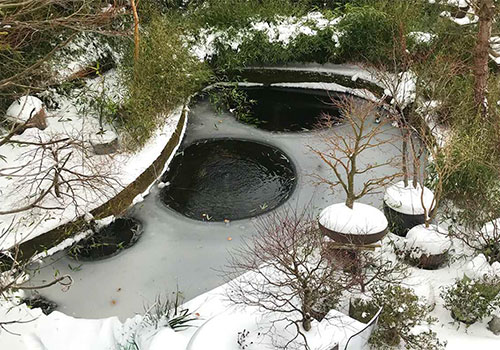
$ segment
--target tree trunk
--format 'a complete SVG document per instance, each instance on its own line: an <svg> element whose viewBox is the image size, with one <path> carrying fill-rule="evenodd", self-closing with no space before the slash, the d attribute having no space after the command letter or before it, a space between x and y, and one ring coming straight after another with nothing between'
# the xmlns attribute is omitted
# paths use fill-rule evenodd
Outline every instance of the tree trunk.
<svg viewBox="0 0 500 350"><path fill-rule="evenodd" d="M408 187L409 182L408 169L408 130L404 126L402 145L402 167L404 186L405 188Z"/></svg>
<svg viewBox="0 0 500 350"><path fill-rule="evenodd" d="M474 54L474 75L475 79L474 96L476 105L480 110L483 117L487 115L487 88L489 72L488 66L489 56L489 42L495 10L493 0L478 0L476 13L479 18L479 29Z"/></svg>
<svg viewBox="0 0 500 350"><path fill-rule="evenodd" d="M308 314L307 314L302 321L302 325L305 331L310 331L311 327L311 316Z"/></svg>
<svg viewBox="0 0 500 350"><path fill-rule="evenodd" d="M136 3L136 0L131 0L131 6L133 11L134 23L134 59L135 63L137 63L139 56L139 44L140 40L139 33L139 20Z"/></svg>
<svg viewBox="0 0 500 350"><path fill-rule="evenodd" d="M347 175L347 196L346 201L345 203L348 208L353 209L354 199L355 201L354 182L354 178L357 170L356 161L356 155L352 155L350 160L351 162L351 168Z"/></svg>
<svg viewBox="0 0 500 350"><path fill-rule="evenodd" d="M311 328L311 324L312 302L312 295L311 290L306 286L308 285L303 284L304 296L302 302L302 325L305 331L309 331Z"/></svg>

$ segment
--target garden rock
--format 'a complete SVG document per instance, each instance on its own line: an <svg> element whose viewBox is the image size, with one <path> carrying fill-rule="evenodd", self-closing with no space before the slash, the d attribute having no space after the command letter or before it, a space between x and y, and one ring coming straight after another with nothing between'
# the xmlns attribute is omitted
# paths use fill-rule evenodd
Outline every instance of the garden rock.
<svg viewBox="0 0 500 350"><path fill-rule="evenodd" d="M496 316L498 315L493 315L492 319L488 322L488 329L496 335L500 335L500 317Z"/></svg>
<svg viewBox="0 0 500 350"><path fill-rule="evenodd" d="M25 96L21 97L10 105L6 112L6 119L16 125L21 125L26 124L17 133L22 133L25 129L33 127L43 130L47 127L47 116L42 101L36 97L32 96Z"/></svg>

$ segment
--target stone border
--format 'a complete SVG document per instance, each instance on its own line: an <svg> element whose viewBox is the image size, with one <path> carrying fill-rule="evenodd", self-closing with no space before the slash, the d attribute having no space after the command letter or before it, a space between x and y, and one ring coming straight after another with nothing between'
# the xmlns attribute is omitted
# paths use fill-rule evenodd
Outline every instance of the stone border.
<svg viewBox="0 0 500 350"><path fill-rule="evenodd" d="M183 109L180 119L174 132L159 156L148 168L131 183L115 196L105 203L90 212L97 220L112 215L117 216L124 213L130 206L136 196L145 192L155 180L156 181L163 171L166 163L173 152L182 140L183 132L185 126L187 122L187 109ZM44 251L53 246L55 246L84 228L86 221L82 216L73 221L62 225L25 242L19 244L20 256L25 259L29 259L36 254Z"/></svg>

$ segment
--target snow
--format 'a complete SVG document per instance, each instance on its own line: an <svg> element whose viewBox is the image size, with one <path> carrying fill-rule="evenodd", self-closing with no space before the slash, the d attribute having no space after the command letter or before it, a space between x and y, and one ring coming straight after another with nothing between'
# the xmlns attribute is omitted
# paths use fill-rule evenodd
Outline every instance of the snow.
<svg viewBox="0 0 500 350"><path fill-rule="evenodd" d="M418 43L430 43L436 36L436 35L426 32L416 31L414 32L410 32L408 35L412 38Z"/></svg>
<svg viewBox="0 0 500 350"><path fill-rule="evenodd" d="M162 349L177 350L202 350L206 349L235 350L240 349L237 340L238 332L245 330L249 332L244 342L250 349L275 349L277 344L283 344L295 337L295 327L289 327L289 321L283 318L281 313L262 310L256 307L236 306L227 300L227 294L231 288L229 284L224 284L188 302L184 306L193 312L194 319L185 330L175 331L167 327L156 328L152 325L145 322L144 316L136 315L122 323L115 317L100 319L80 319L55 311L48 316L41 314L40 310L30 310L24 305L14 306L15 311L36 315L30 323L16 324L15 328L19 330L23 337L12 338L2 332L0 338L4 342L6 338L10 345L15 338L16 346L8 349L63 350L69 349L76 350L117 350L125 348L127 344L136 343L141 350L158 350ZM331 310L321 322L313 320L311 330L305 334L311 350L322 350L338 343L342 349L349 337L365 327L365 325L336 310ZM238 278L251 278L256 273L251 271ZM300 318L298 313L287 315L292 318ZM300 344L300 338L294 344Z"/></svg>
<svg viewBox="0 0 500 350"><path fill-rule="evenodd" d="M406 108L410 104L415 101L416 95L416 89L417 77L414 72L409 71L405 71L407 72L402 72L397 75L387 75L387 73L381 73L386 76L382 80L385 86L386 90L383 91L388 95L393 97L391 104L395 105L402 109Z"/></svg>
<svg viewBox="0 0 500 350"><path fill-rule="evenodd" d="M9 107L6 112L6 117L14 122L22 123L26 122L35 115L43 109L43 102L38 98L34 96L22 96L12 103Z"/></svg>
<svg viewBox="0 0 500 350"><path fill-rule="evenodd" d="M418 251L414 252L417 254L436 255L447 252L451 247L452 243L449 237L447 236L448 232L443 228L433 224L426 227L424 223L416 226L409 230L406 239L407 244L406 247L411 249L414 248L418 248Z"/></svg>
<svg viewBox="0 0 500 350"><path fill-rule="evenodd" d="M461 8L465 8L469 7L468 0L447 0L447 2L449 5L456 6Z"/></svg>
<svg viewBox="0 0 500 350"><path fill-rule="evenodd" d="M33 256L31 260L32 262L36 262L42 259L53 255L58 252L70 247L92 234L94 232L91 230L86 230L75 235L62 241L61 243ZM112 215L99 220L95 220L96 228L97 229L110 225L112 221L116 218ZM85 215L87 221L90 221L89 216L93 219L92 214L88 213L90 215Z"/></svg>
<svg viewBox="0 0 500 350"><path fill-rule="evenodd" d="M47 350L43 348L36 347L35 343L26 340L23 342L24 335L31 333L36 322L41 318L45 317L40 309L29 309L24 303L17 307L17 303L13 301L3 299L3 296L0 300L0 321L4 322L17 321L22 321L20 322L5 326L9 332L0 329L0 339L1 349L10 350Z"/></svg>
<svg viewBox="0 0 500 350"><path fill-rule="evenodd" d="M160 181L159 183L158 181L157 187L158 189L162 189L166 187L171 183L167 182L164 182Z"/></svg>
<svg viewBox="0 0 500 350"><path fill-rule="evenodd" d="M168 348L168 350L186 350L188 338L179 333L169 328L164 328L154 335L150 344L147 350L164 350Z"/></svg>
<svg viewBox="0 0 500 350"><path fill-rule="evenodd" d="M165 116L166 121L146 143L142 149L135 153L124 153L100 156L94 156L87 159L105 174L113 177L117 184L112 188L106 188L101 192L91 192L87 191L80 193L76 204L63 201L57 198L48 198L42 203L47 207L54 207L62 209L40 209L36 208L19 213L4 215L0 216L0 232L8 228L11 222L15 222L8 234L0 240L0 249L8 249L14 245L25 241L73 220L87 212L95 209L135 180L139 175L143 173L160 154L173 134L182 114L182 108L178 107L169 116ZM65 118L57 120L51 119L48 128L43 131L36 129L28 129L21 135L15 136L13 140L38 141L64 137L73 133L77 130L88 130L94 126L91 121L79 119L77 111L72 113L64 113ZM29 186L23 186L15 179L4 175L0 179L0 189L3 199L0 210L6 210L19 207L21 203L27 203L32 195ZM6 157L6 167L18 166L25 158L27 152L32 152L37 146L18 147L7 144L0 147L0 154ZM81 164L76 161L81 158L74 157L76 163L72 165L79 168ZM82 171L88 171L84 167Z"/></svg>
<svg viewBox="0 0 500 350"><path fill-rule="evenodd" d="M89 134L89 141L93 144L106 144L111 142L116 139L118 139L118 135L115 131L111 130L102 130L104 131L93 134Z"/></svg>
<svg viewBox="0 0 500 350"><path fill-rule="evenodd" d="M461 18L457 18L452 15L449 11L443 11L440 15L443 17L448 18L454 22L459 25L468 25L476 23L479 21L479 17L473 13L469 12L467 13L465 17Z"/></svg>
<svg viewBox="0 0 500 350"><path fill-rule="evenodd" d="M386 188L384 196L384 202L392 209L400 213L411 215L423 215L427 209L428 215L432 208L434 196L432 192L428 188L424 186L423 191L421 186L419 183L415 189L410 181L406 188L403 180L397 183Z"/></svg>
<svg viewBox="0 0 500 350"><path fill-rule="evenodd" d="M486 258L483 254L476 255L476 257L466 264L464 271L466 276L472 279L493 278L500 278L500 262L495 262L490 265Z"/></svg>
<svg viewBox="0 0 500 350"><path fill-rule="evenodd" d="M320 214L319 219L319 223L326 228L339 233L356 234L374 234L379 233L387 228L388 223L386 218L380 210L372 206L366 204L355 202L352 210L344 204L346 203L339 203L331 205L324 209Z"/></svg>
<svg viewBox="0 0 500 350"><path fill-rule="evenodd" d="M439 116L437 115L436 110L440 107L441 102L436 100L429 100L425 101L417 101L419 104L416 110L419 114L423 116L428 127L435 139L438 145L442 147L446 144L451 136L451 131L449 127L439 124L437 120Z"/></svg>
<svg viewBox="0 0 500 350"><path fill-rule="evenodd" d="M201 61L209 60L216 52L216 47L217 43L221 43L229 47L234 51L238 51L240 46L243 41L251 38L257 33L264 33L270 43L278 43L284 47L288 45L300 35L312 36L317 35L318 31L324 30L328 28L332 28L340 22L341 18L326 19L321 12L313 12L301 17L289 17L279 16L272 22L254 20L249 27L242 30L231 36L227 31L219 30L215 28L204 28L195 36L186 36L185 41L190 43L189 48L192 54ZM338 45L338 39L341 34L337 32L332 35L332 41L334 45Z"/></svg>
<svg viewBox="0 0 500 350"><path fill-rule="evenodd" d="M490 45L492 53L490 53L490 57L496 64L500 64L500 36L493 36L491 37L490 38Z"/></svg>
<svg viewBox="0 0 500 350"><path fill-rule="evenodd" d="M480 230L480 238L489 239L493 240L498 241L500 240L500 218L487 222Z"/></svg>
<svg viewBox="0 0 500 350"><path fill-rule="evenodd" d="M66 80L79 71L92 67L97 68L95 66L97 62L105 62L111 59L116 65L121 61L123 54L116 50L116 44L113 49L105 36L90 32L81 32L67 45L55 54L53 58L45 64L53 73L55 80L60 81Z"/></svg>
<svg viewBox="0 0 500 350"><path fill-rule="evenodd" d="M417 76L412 72L403 72L396 75L390 73L378 71L372 68L365 68L361 65L343 64L319 64L312 63L308 64L300 64L290 65L283 67L276 67L256 66L247 69L309 72L319 72L331 75L339 75L347 77L354 81L361 80L374 84L383 89L385 96L393 96L392 104L397 104L400 108L404 108L411 103L415 101ZM365 89L357 89L349 88L335 83L300 82L296 83L277 83L271 84L272 86L293 87L319 89L349 93L375 102L381 101L372 92Z"/></svg>
<svg viewBox="0 0 500 350"><path fill-rule="evenodd" d="M56 350L65 350L69 349L76 350L86 350L90 349L97 350L118 350L116 333L123 327L117 317L113 317L105 319L88 320L73 318L55 310L49 315L40 319L35 325L33 332L28 338L28 344L38 344L39 349Z"/></svg>

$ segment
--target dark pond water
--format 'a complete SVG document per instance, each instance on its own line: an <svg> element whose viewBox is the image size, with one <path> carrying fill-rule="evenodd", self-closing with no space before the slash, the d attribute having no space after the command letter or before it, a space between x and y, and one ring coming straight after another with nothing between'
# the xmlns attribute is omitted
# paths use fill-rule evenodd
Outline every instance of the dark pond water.
<svg viewBox="0 0 500 350"><path fill-rule="evenodd" d="M247 121L262 129L270 131L290 132L305 131L311 130L317 126L319 120L323 114L328 114L335 117L339 117L339 111L331 101L348 95L309 89L301 89L270 87L251 87L247 88L239 87L248 95L248 101L252 101L249 105L251 121ZM246 120L239 120L245 123Z"/></svg>
<svg viewBox="0 0 500 350"><path fill-rule="evenodd" d="M187 147L176 155L172 161L169 171L163 176L163 181L171 183L162 190L160 195L162 200L167 206L192 219L210 221L238 220L258 215L269 211L283 203L292 193L296 180L295 168L285 154L276 148L255 142L231 139L212 139L198 142Z"/></svg>
<svg viewBox="0 0 500 350"><path fill-rule="evenodd" d="M85 261L90 260L98 260L116 255L122 250L130 247L137 242L142 232L142 225L138 220L128 217L116 218L108 227L107 225L91 236L80 241L69 249L68 255L76 259Z"/></svg>

